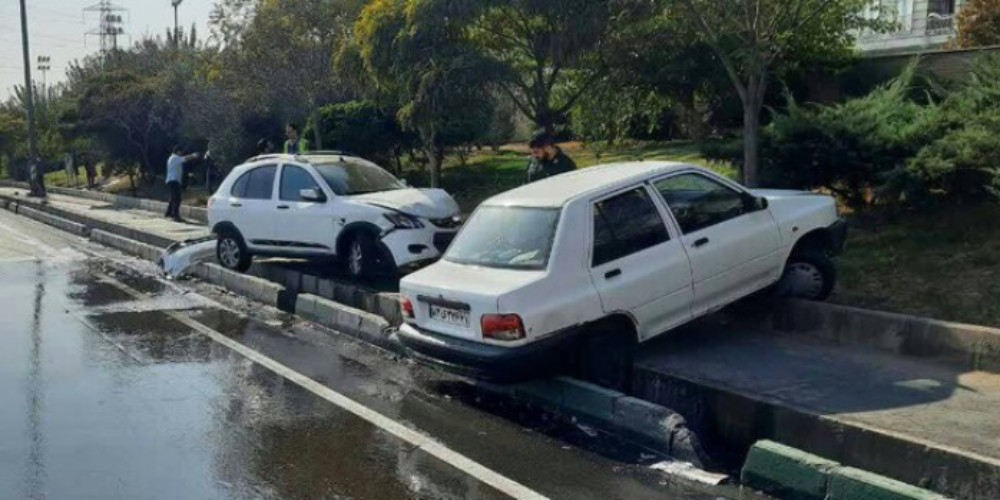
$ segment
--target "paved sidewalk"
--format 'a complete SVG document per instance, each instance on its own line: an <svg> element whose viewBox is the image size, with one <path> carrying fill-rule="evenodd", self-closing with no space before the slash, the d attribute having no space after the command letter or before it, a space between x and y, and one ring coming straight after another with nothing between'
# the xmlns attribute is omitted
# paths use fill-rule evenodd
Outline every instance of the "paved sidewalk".
<svg viewBox="0 0 1000 500"><path fill-rule="evenodd" d="M108 202L58 194L49 194L47 202L53 208L74 213L110 224L118 225L173 241L177 241L208 236L210 232L206 226L196 221L178 223L152 211L137 209L128 209L117 207ZM38 203L38 198L26 198L27 190L8 187L0 187L0 195L19 198L26 203Z"/></svg>

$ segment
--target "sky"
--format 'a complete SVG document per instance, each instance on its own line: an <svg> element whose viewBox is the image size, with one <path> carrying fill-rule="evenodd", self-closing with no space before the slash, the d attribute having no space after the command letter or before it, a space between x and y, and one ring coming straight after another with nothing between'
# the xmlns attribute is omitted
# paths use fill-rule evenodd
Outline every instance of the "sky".
<svg viewBox="0 0 1000 500"><path fill-rule="evenodd" d="M101 40L96 36L85 36L86 32L97 29L99 17L96 12L83 13L85 8L97 4L99 0L26 0L28 15L31 69L33 78L41 84L42 74L36 70L38 56L51 56L51 69L46 76L47 83L63 81L69 63L99 50ZM12 93L13 85L24 84L24 75L21 40L19 0L0 0L0 99L4 100ZM170 0L112 0L113 4L128 9L123 15L123 27L133 42L146 35L164 35L173 25L173 9ZM196 23L200 37L207 36L209 15L214 0L184 0L178 11L179 24L187 28Z"/></svg>

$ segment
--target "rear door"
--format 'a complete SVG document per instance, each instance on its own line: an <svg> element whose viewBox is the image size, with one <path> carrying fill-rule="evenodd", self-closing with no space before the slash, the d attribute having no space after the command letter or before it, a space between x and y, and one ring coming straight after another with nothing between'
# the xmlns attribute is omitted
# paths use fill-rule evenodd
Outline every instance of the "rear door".
<svg viewBox="0 0 1000 500"><path fill-rule="evenodd" d="M694 295L694 314L699 315L723 306L741 297L766 286L771 282L778 264L778 228L769 211L749 208L745 205L743 192L699 172L683 172L657 180L652 183L668 206L683 234L681 240L689 256L693 273Z"/></svg>
<svg viewBox="0 0 1000 500"><path fill-rule="evenodd" d="M308 169L292 164L284 164L281 168L278 191L278 201L274 218L278 240L292 250L308 253L333 253L335 245L334 240L336 233L330 208L333 201L321 187L319 180ZM310 201L302 199L300 191L306 189L314 189L328 197L321 201Z"/></svg>
<svg viewBox="0 0 1000 500"><path fill-rule="evenodd" d="M228 205L230 212L230 219L236 226L248 244L255 247L273 247L276 234L276 226L273 216L276 211L274 196L277 165L263 165L254 168L245 173L234 183Z"/></svg>
<svg viewBox="0 0 1000 500"><path fill-rule="evenodd" d="M591 241L591 278L600 295L605 313L625 312L633 316L639 326L640 339L644 339L691 319L692 290L691 271L687 256L676 234L672 235L665 222L664 215L653 201L654 194L647 185L640 185L593 202L591 206L593 229Z"/></svg>

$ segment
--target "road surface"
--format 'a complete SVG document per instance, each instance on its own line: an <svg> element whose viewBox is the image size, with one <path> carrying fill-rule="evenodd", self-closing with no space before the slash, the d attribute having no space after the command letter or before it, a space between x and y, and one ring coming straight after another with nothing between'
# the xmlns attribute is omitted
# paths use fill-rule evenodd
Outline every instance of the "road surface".
<svg viewBox="0 0 1000 500"><path fill-rule="evenodd" d="M716 498L719 491L680 485L650 466L663 459L594 430L487 398L464 382L421 368L377 349L201 285L166 282L155 277L151 266L5 211L0 213L0 498L54 499L159 498L309 498L585 498L672 499Z"/></svg>

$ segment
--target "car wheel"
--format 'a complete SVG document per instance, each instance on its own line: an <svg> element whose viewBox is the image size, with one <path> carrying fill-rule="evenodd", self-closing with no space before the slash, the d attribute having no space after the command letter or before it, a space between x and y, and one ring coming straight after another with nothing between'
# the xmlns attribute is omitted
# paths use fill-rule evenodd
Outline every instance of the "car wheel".
<svg viewBox="0 0 1000 500"><path fill-rule="evenodd" d="M225 268L241 272L244 272L249 269L252 263L252 257L241 235L236 230L226 230L221 233L217 240L216 252L219 263Z"/></svg>
<svg viewBox="0 0 1000 500"><path fill-rule="evenodd" d="M627 393L630 389L632 378L632 368L635 343L632 332L617 329L602 325L594 328L585 334L584 340L581 344L576 369L576 375L586 381L611 389Z"/></svg>
<svg viewBox="0 0 1000 500"><path fill-rule="evenodd" d="M371 235L365 232L359 232L352 237L346 246L346 253L345 258L348 274L354 278L364 278L373 276L377 262L375 242Z"/></svg>
<svg viewBox="0 0 1000 500"><path fill-rule="evenodd" d="M832 261L827 255L816 253L804 253L791 256L786 264L782 277L777 286L777 295L784 297L788 297L819 301L825 300L833 290L836 279L836 270Z"/></svg>

